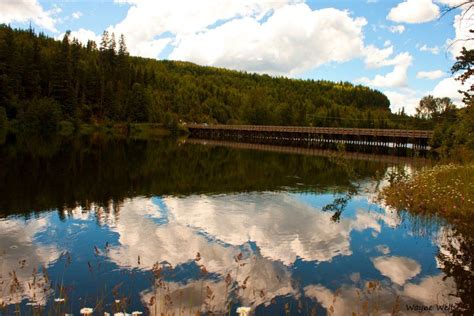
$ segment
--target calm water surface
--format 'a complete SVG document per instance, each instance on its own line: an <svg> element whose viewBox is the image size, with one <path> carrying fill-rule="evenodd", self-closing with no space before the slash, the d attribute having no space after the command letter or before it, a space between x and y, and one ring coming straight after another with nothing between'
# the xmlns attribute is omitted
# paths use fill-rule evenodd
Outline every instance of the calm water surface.
<svg viewBox="0 0 474 316"><path fill-rule="evenodd" d="M257 151L186 143L173 140L145 141L108 140L101 137L70 139L15 139L10 136L0 150L0 315L11 315L18 309L24 314L69 312L78 315L81 307L92 307L98 311L141 311L155 315L165 314L186 315L199 311L226 314L240 306L251 306L257 315L297 315L369 313L409 313L408 308L426 308L469 309L472 305L472 239L439 220L400 215L375 201L376 188L385 184L384 175L397 166L384 163ZM66 302L53 302L58 298L64 298Z"/></svg>

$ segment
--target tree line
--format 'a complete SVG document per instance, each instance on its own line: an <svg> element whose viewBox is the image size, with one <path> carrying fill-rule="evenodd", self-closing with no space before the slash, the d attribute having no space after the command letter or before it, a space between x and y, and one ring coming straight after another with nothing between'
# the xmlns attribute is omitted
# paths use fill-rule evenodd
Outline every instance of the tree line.
<svg viewBox="0 0 474 316"><path fill-rule="evenodd" d="M390 112L388 98L381 92L370 88L345 82L333 82L321 80L299 80L200 66L187 62L150 59L130 56L127 50L125 37L104 32L99 45L90 40L84 45L67 32L61 41L50 38L42 33L36 34L31 28L26 30L14 29L6 25L0 25L0 120L19 122L23 128L35 130L48 130L58 120L89 123L118 122L152 122L172 125L180 121L187 122L233 124L258 124L346 127L411 128L430 128L417 120L400 113L394 114Z"/></svg>

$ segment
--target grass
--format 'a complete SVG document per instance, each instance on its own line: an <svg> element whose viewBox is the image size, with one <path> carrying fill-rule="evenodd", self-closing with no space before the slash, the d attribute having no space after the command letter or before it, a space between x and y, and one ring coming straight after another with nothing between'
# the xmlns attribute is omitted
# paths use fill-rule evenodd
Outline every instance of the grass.
<svg viewBox="0 0 474 316"><path fill-rule="evenodd" d="M464 165L448 164L425 168L419 170L410 175L400 170L388 176L390 184L381 191L381 197L387 205L391 206L399 210L406 210L412 213L423 215L435 215L443 218L454 224L463 226L470 225L474 222L474 163Z"/></svg>

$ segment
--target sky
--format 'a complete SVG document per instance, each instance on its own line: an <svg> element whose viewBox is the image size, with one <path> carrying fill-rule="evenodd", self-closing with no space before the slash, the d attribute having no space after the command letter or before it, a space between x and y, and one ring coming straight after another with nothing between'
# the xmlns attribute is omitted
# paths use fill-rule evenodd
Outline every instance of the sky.
<svg viewBox="0 0 474 316"><path fill-rule="evenodd" d="M352 82L369 86L385 93L391 102L391 111L396 112L403 108L406 113L413 114L420 99L429 94L439 97L450 97L456 105L462 106L462 97L457 90L466 90L449 72L463 45L472 50L474 45L471 41L462 41L469 36L468 30L474 23L469 10L463 20L464 6L447 11L465 0L199 0L0 0L0 23L7 23L14 27L26 28L31 24L37 30L60 40L67 30L84 44L89 39L99 41L103 30L125 35L129 52L133 55L159 59L185 60L199 64L295 78Z"/></svg>

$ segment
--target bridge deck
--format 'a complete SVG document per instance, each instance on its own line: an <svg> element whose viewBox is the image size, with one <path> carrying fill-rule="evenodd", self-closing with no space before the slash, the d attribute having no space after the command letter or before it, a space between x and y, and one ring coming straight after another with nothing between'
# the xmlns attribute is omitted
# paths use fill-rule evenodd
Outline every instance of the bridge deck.
<svg viewBox="0 0 474 316"><path fill-rule="evenodd" d="M419 139L431 139L433 135L433 131L421 130L382 129L362 128L344 128L322 127L309 127L287 126L271 126L249 125L216 125L194 124L190 124L186 126L190 130L205 130L228 131L262 132L277 133L294 133L315 134L338 135L370 136L379 137L397 137Z"/></svg>

